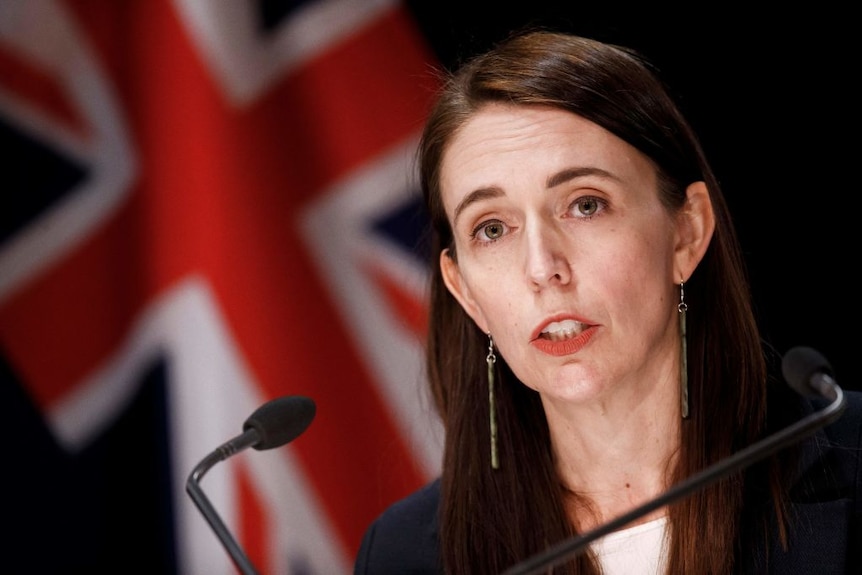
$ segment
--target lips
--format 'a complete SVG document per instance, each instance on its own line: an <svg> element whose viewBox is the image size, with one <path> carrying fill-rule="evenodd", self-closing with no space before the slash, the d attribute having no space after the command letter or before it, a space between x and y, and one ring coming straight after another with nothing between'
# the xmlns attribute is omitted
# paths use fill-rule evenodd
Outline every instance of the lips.
<svg viewBox="0 0 862 575"><path fill-rule="evenodd" d="M579 321L571 318L558 318L550 321L539 330L531 341L531 345L543 353L554 356L566 356L575 354L586 345L598 331L598 326Z"/></svg>

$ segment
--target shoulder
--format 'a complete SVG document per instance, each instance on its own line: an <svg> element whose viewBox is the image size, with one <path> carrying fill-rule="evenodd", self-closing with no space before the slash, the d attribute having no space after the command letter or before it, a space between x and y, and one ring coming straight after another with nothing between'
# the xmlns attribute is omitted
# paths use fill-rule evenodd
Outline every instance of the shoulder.
<svg viewBox="0 0 862 575"><path fill-rule="evenodd" d="M793 525L790 531L791 550L787 554L777 550L774 560L783 561L797 568L805 567L802 572L835 573L857 572L862 566L862 547L859 542L862 537L862 391L844 391L846 406L838 419L815 433L803 443L800 474L792 489L789 510ZM812 402L812 409L821 409L827 405L823 400Z"/></svg>
<svg viewBox="0 0 862 575"><path fill-rule="evenodd" d="M440 487L438 478L406 497L394 503L373 521L364 534L354 567L354 575L381 575L389 573L408 574L431 574L440 573L439 560L437 512L439 507Z"/></svg>
<svg viewBox="0 0 862 575"><path fill-rule="evenodd" d="M741 571L745 573L808 573L829 574L862 573L862 457L862 391L844 391L845 409L836 420L816 430L799 443L798 450L794 450L794 470L785 479L790 493L786 508L787 528L787 547L782 544L777 525L773 525L771 538L767 547L763 548L756 544L749 549L752 568ZM828 400L795 397L793 402L802 409L798 423L828 406ZM762 567L768 557L769 569Z"/></svg>
<svg viewBox="0 0 862 575"><path fill-rule="evenodd" d="M802 478L821 475L828 470L831 483L843 484L843 491L855 483L859 484L862 473L862 421L862 391L844 391L845 405L843 412L836 420L824 427L803 443L801 464ZM808 405L806 415L826 407L826 400L812 400Z"/></svg>
<svg viewBox="0 0 862 575"><path fill-rule="evenodd" d="M862 391L845 391L845 410L837 421L826 427L825 431L828 437L833 441L841 445L848 447L859 447L862 440Z"/></svg>
<svg viewBox="0 0 862 575"><path fill-rule="evenodd" d="M824 429L824 433L828 439L828 444L821 450L821 454L828 454L840 471L839 477L843 476L848 486L855 485L856 513L862 508L862 486L862 427L862 391L844 391L845 399L845 408L839 419Z"/></svg>

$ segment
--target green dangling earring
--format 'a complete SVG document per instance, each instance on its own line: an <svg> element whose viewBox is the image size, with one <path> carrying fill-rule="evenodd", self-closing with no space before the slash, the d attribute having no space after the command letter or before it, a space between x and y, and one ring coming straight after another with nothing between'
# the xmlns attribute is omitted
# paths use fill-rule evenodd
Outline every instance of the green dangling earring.
<svg viewBox="0 0 862 575"><path fill-rule="evenodd" d="M494 345L492 336L488 332L489 344L488 352L486 360L488 371L489 411L490 435L491 463L491 467L495 470L499 468L499 462L497 440L497 428L495 399L494 380L494 366L496 362L496 356L494 352Z"/></svg>
<svg viewBox="0 0 862 575"><path fill-rule="evenodd" d="M683 419L689 418L689 390L688 385L687 352L686 318L687 306L684 295L684 282L681 281L679 285L680 289L680 300L678 306L680 334L681 341L680 348L680 392L681 414Z"/></svg>

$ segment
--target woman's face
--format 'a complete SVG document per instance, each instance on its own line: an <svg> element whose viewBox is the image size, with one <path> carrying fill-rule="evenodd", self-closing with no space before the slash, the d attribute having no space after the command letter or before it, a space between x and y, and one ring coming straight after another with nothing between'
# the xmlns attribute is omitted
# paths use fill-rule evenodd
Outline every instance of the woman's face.
<svg viewBox="0 0 862 575"><path fill-rule="evenodd" d="M444 252L440 259L446 285L479 327L492 335L497 348L519 379L544 397L583 402L628 393L635 397L662 381L675 380L678 367L679 339L677 324L678 282L690 272L677 266L680 240L674 218L658 200L656 169L643 154L599 126L573 114L556 109L493 104L478 112L455 136L443 157L441 184L443 203L454 233L457 263Z"/></svg>

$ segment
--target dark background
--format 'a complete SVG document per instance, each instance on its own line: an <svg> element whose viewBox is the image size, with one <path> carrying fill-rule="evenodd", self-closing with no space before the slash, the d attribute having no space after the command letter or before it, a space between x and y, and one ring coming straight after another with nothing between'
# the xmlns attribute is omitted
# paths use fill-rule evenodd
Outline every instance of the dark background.
<svg viewBox="0 0 862 575"><path fill-rule="evenodd" d="M855 221L858 111L852 99L859 68L859 52L848 9L833 10L819 3L815 9L746 10L729 6L701 5L684 8L654 7L624 8L617 3L524 2L506 7L501 3L412 0L407 3L443 65L450 68L523 26L539 26L569 31L637 49L656 65L700 136L730 205L747 261L755 303L764 337L782 353L800 344L816 348L829 360L841 387L861 389L858 364L854 363L851 348L856 342L857 309L858 225Z"/></svg>

